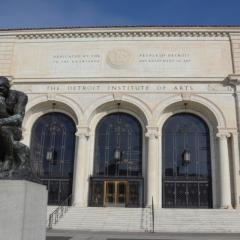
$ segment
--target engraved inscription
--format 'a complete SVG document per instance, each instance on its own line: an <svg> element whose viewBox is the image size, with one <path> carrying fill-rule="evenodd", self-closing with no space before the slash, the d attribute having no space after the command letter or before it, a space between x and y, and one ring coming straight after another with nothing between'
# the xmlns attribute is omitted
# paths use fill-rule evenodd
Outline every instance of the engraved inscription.
<svg viewBox="0 0 240 240"><path fill-rule="evenodd" d="M175 82L188 81L184 78L191 78L191 81L198 82L200 78L207 82L209 78L217 82L225 77L232 72L231 56L228 41L208 41L187 39L179 41L176 39L149 39L144 37L140 39L133 38L120 40L118 39L108 41L101 39L96 40L60 41L39 42L26 44L16 44L12 73L17 78L27 78L31 79L48 78L60 79L85 78L83 82L92 82L94 77L94 82L99 82L103 80L105 82L116 82L110 78L121 78L121 82L130 82L129 78L139 79L139 82L152 82L152 78L158 79L163 78L167 82L171 82L173 77ZM33 58L34 61L28 60Z"/></svg>
<svg viewBox="0 0 240 240"><path fill-rule="evenodd" d="M182 52L176 52L172 51L174 52L143 52L139 54L139 63L155 63L168 64L185 63L189 63L191 62L191 58L190 53Z"/></svg>
<svg viewBox="0 0 240 240"><path fill-rule="evenodd" d="M55 55L51 58L53 58L53 63L58 64L73 64L96 63L100 63L100 59L101 59L99 54L79 54L73 55L75 54L66 55L62 55L58 54L60 55Z"/></svg>
<svg viewBox="0 0 240 240"><path fill-rule="evenodd" d="M114 92L119 93L123 92L136 93L163 92L161 93L168 92L177 92L181 93L186 92L199 92L197 93L204 92L234 92L231 88L219 85L217 88L210 88L208 84L204 85L200 84L123 84L117 83L115 84L109 83L107 84L56 84L40 85L31 85L31 91L27 88L29 92L44 92L42 93L48 92L53 93L51 92L62 93L83 93L87 92L91 93L92 92L96 93L105 92Z"/></svg>
<svg viewBox="0 0 240 240"><path fill-rule="evenodd" d="M100 54L94 53L83 53L79 54L56 54L52 55L52 69L53 73L72 72L70 73L83 72L90 72L95 73L100 71L102 58Z"/></svg>

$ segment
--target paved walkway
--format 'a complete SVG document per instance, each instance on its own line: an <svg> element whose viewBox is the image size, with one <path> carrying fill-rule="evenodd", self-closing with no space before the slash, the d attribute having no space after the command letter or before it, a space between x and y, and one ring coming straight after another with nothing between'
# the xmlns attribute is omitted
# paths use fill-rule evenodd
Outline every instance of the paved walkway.
<svg viewBox="0 0 240 240"><path fill-rule="evenodd" d="M143 240L141 239L148 240L154 240L152 239L159 240L240 240L240 234L232 233L225 234L221 233L220 234L196 233L133 233L111 232L98 232L76 231L62 231L52 230L48 231L46 240Z"/></svg>

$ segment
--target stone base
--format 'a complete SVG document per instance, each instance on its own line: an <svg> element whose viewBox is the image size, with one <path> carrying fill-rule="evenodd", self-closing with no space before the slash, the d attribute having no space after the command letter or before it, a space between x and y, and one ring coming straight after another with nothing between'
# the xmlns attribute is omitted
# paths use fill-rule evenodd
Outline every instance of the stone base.
<svg viewBox="0 0 240 240"><path fill-rule="evenodd" d="M47 198L47 191L45 186L35 183L23 180L1 180L0 183L0 233L4 240L46 240Z"/></svg>

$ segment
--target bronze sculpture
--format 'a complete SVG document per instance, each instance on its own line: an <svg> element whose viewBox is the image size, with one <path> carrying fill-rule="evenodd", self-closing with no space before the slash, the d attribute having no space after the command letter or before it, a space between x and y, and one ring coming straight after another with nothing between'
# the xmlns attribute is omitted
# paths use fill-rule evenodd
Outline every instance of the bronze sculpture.
<svg viewBox="0 0 240 240"><path fill-rule="evenodd" d="M30 152L28 147L19 141L22 139L22 123L25 113L25 109L28 99L26 94L22 92L10 89L10 85L9 81L6 77L0 76L0 179L23 179L35 181L37 180L32 171L30 161Z"/></svg>

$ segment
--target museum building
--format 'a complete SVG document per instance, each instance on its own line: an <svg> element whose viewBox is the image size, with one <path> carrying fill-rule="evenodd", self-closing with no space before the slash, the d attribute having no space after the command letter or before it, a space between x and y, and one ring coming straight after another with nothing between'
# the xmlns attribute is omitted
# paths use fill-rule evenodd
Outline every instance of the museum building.
<svg viewBox="0 0 240 240"><path fill-rule="evenodd" d="M115 27L110 28L73 28L0 30L0 74L9 78L12 84L12 88L26 93L29 99L23 124L23 143L30 146L32 167L41 180L48 187L48 204L56 207L71 196L70 206L82 208L144 208L153 204L156 209L224 209L228 211L236 211L240 205L239 137L240 123L240 27Z"/></svg>

